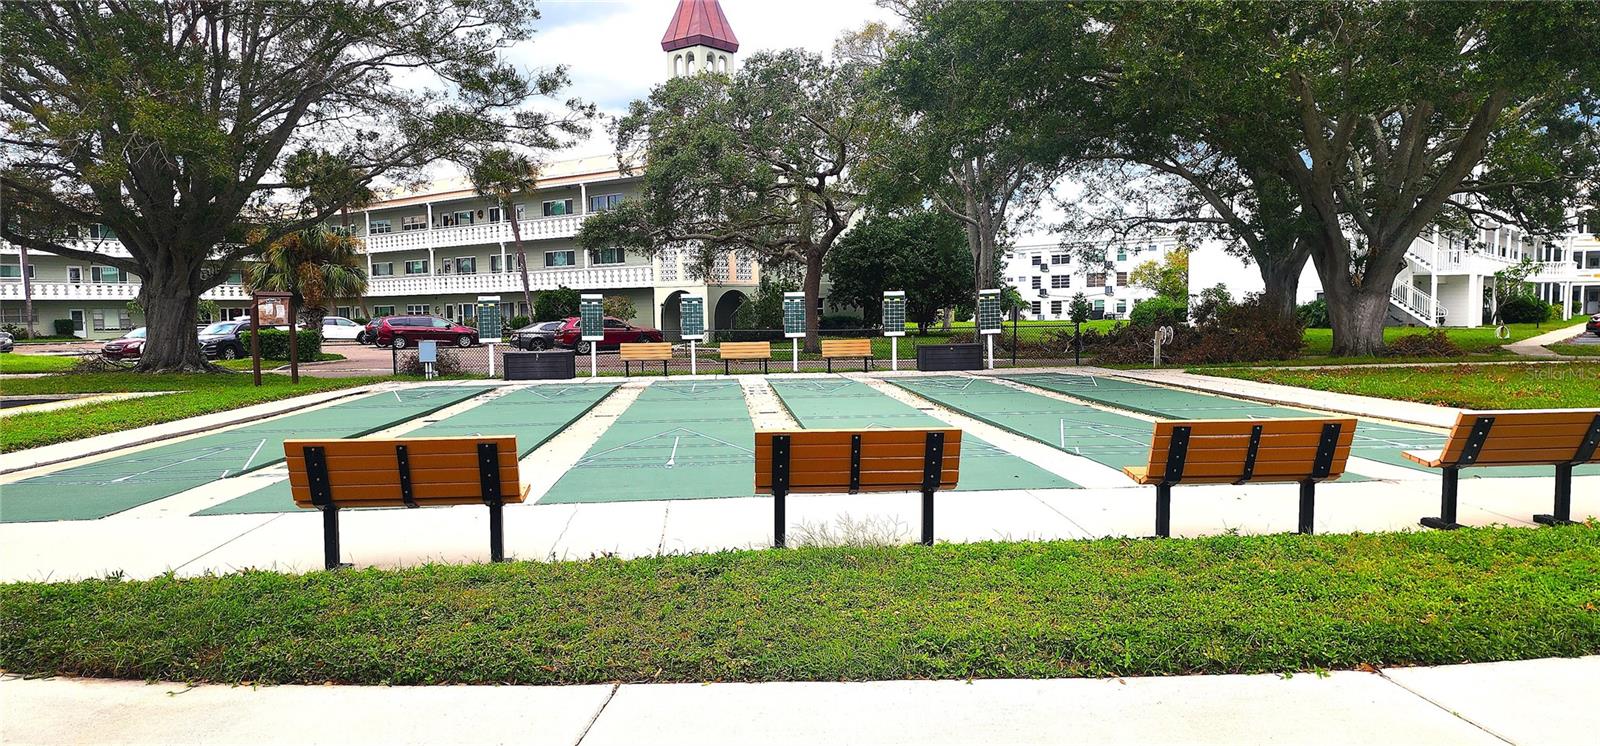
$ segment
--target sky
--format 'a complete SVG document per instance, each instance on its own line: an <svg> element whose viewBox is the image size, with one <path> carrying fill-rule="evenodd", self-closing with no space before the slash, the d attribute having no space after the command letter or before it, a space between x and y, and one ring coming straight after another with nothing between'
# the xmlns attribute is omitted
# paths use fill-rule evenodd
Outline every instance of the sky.
<svg viewBox="0 0 1600 746"><path fill-rule="evenodd" d="M651 87L665 80L670 66L659 44L677 5L677 0L540 0L538 7L543 17L533 38L508 51L508 57L518 64L532 69L566 65L573 85L563 94L595 103L606 115L620 114L631 100L647 97ZM894 24L896 17L870 0L721 0L722 9L741 45L735 61L759 50L798 47L827 55L838 35L873 20ZM562 158L609 154L614 151L603 125L595 127L589 139L554 157Z"/></svg>

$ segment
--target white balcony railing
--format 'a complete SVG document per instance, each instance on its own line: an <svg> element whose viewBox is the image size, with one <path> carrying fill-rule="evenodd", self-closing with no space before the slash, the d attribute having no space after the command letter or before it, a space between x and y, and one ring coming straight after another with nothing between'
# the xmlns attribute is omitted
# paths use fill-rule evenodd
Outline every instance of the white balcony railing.
<svg viewBox="0 0 1600 746"><path fill-rule="evenodd" d="M72 300L95 301L99 300L126 301L136 298L141 287L140 283L72 283L35 281L29 284L33 300ZM247 300L249 295L240 285L222 285L204 293L203 298L213 300ZM0 282L0 300L23 300L23 284L19 281Z"/></svg>
<svg viewBox="0 0 1600 746"><path fill-rule="evenodd" d="M522 290L520 272L501 273L395 276L376 277L369 280L367 296L374 297L452 294L511 293ZM575 289L609 289L654 286L655 271L650 265L617 265L613 266L529 271L529 282L531 290L548 290L563 286Z"/></svg>
<svg viewBox="0 0 1600 746"><path fill-rule="evenodd" d="M436 228L369 235L364 239L368 253L376 253L415 249L439 248L507 242L514 240L509 222L497 222L442 228ZM523 240L535 240L572 237L576 235L585 215L568 215L521 221L519 228Z"/></svg>
<svg viewBox="0 0 1600 746"><path fill-rule="evenodd" d="M1437 305L1433 297L1423 290L1404 282L1397 282L1391 290L1391 300L1393 304L1427 326L1431 327L1438 326L1439 320L1447 316L1447 310L1441 305Z"/></svg>

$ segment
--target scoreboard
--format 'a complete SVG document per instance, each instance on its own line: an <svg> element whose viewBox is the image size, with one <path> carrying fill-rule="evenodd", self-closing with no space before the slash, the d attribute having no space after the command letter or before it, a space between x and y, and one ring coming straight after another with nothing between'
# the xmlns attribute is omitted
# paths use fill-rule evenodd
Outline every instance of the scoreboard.
<svg viewBox="0 0 1600 746"><path fill-rule="evenodd" d="M602 341L604 337L604 323L603 296L599 294L582 294L580 298L579 318L581 339L585 341Z"/></svg>
<svg viewBox="0 0 1600 746"><path fill-rule="evenodd" d="M999 289L986 289L979 292L977 300L977 326L980 334L990 335L1002 333L1003 319Z"/></svg>
<svg viewBox="0 0 1600 746"><path fill-rule="evenodd" d="M685 294L680 297L680 323L681 337L686 340L703 340L705 336L705 300L703 296Z"/></svg>
<svg viewBox="0 0 1600 746"><path fill-rule="evenodd" d="M882 308L882 323L884 336L904 336L906 320L906 296L905 291L885 291Z"/></svg>
<svg viewBox="0 0 1600 746"><path fill-rule="evenodd" d="M805 297L803 292L786 292L783 297L783 320L785 337L790 338L804 337L806 333L806 316Z"/></svg>

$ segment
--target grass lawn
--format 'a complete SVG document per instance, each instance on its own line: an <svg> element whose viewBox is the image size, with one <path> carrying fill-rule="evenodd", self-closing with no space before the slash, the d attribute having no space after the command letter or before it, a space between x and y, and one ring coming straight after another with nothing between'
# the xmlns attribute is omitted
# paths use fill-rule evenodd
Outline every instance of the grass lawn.
<svg viewBox="0 0 1600 746"><path fill-rule="evenodd" d="M1510 338L1502 340L1495 337L1496 328L1491 326L1472 328L1444 327L1446 335L1465 351L1471 353L1490 352L1500 346L1536 336L1561 328L1563 324L1548 322L1542 325L1528 324L1513 324L1507 325ZM1305 334L1306 347L1304 353L1313 356L1327 356L1331 352L1333 335L1331 329L1306 329ZM1384 331L1385 341L1390 344L1403 337L1418 334L1425 334L1433 330L1425 327L1386 327Z"/></svg>
<svg viewBox="0 0 1600 746"><path fill-rule="evenodd" d="M18 374L53 373L65 371L71 368L79 358L74 356L30 355L13 352L0 355L0 373Z"/></svg>
<svg viewBox="0 0 1600 746"><path fill-rule="evenodd" d="M1580 362L1543 364L1377 368L1370 367L1303 370L1265 369L1199 369L1195 372L1336 392L1405 400L1445 406L1481 409L1578 407L1600 407L1600 363Z"/></svg>
<svg viewBox="0 0 1600 746"><path fill-rule="evenodd" d="M152 375L127 372L107 373L58 375L0 381L0 388L6 395L73 393L100 393L146 391L171 391L176 393L121 401L105 402L70 409L16 414L0 419L0 452L9 452L233 409L306 394L364 385L390 379L383 377L324 379L304 377L294 386L286 375L264 374L262 388L254 387L250 376L235 374L174 374Z"/></svg>
<svg viewBox="0 0 1600 746"><path fill-rule="evenodd" d="M105 580L0 585L0 668L12 673L254 683L511 684L1105 676L1306 671L1384 665L1464 663L1600 653L1600 525L1464 530L1451 532L1024 543L745 551L669 557L284 574L261 571L195 579Z"/></svg>
<svg viewBox="0 0 1600 746"><path fill-rule="evenodd" d="M1559 354L1571 356L1590 357L1600 357L1600 344L1576 345L1578 344L1552 344L1544 346L1548 349Z"/></svg>

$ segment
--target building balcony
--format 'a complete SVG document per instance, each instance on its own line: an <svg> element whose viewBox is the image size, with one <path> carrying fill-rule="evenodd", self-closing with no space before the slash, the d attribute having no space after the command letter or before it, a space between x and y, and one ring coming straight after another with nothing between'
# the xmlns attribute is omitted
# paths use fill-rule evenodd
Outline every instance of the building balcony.
<svg viewBox="0 0 1600 746"><path fill-rule="evenodd" d="M392 276L374 277L369 280L367 297L375 297L516 293L522 290L520 272L495 273ZM616 265L595 267L529 271L529 287L533 290L549 290L564 286L569 288L586 290L652 287L655 282L655 269L649 265Z"/></svg>
<svg viewBox="0 0 1600 746"><path fill-rule="evenodd" d="M364 238L367 251L373 253L500 243L514 241L509 221L449 227L404 231L370 235ZM536 240L575 237L586 215L566 215L521 221L519 228L523 240Z"/></svg>
<svg viewBox="0 0 1600 746"><path fill-rule="evenodd" d="M32 299L36 301L129 301L136 298L141 287L140 283L77 283L32 281L30 285ZM241 285L222 285L205 292L201 298L219 301L246 301L250 296ZM23 300L23 284L19 281L8 281L0 284L0 300L13 301Z"/></svg>

